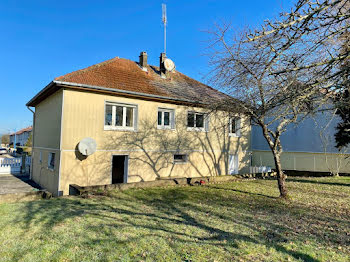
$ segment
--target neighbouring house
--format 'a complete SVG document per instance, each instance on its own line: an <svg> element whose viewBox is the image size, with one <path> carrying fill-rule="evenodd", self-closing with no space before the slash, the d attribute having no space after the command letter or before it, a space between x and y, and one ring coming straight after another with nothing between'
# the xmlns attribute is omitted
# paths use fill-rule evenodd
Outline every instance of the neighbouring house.
<svg viewBox="0 0 350 262"><path fill-rule="evenodd" d="M336 145L334 136L335 132L335 127L340 120L338 116L331 111L322 111L310 116L297 125L290 125L285 133L282 134L281 139L283 150L281 157L282 166L284 170L317 172L325 172L334 174L345 173L350 173L350 148L344 148L340 151L334 146ZM274 163L272 154L266 141L262 134L260 126L252 126L252 148L253 152L252 159L252 165L257 166L269 166L274 167Z"/></svg>
<svg viewBox="0 0 350 262"><path fill-rule="evenodd" d="M21 146L25 146L32 132L32 126L31 126L24 128L14 133L10 134L10 144L14 145L16 142L16 145Z"/></svg>
<svg viewBox="0 0 350 262"><path fill-rule="evenodd" d="M145 181L175 177L188 177L213 176L249 172L251 155L250 150L250 119L237 113L222 111L211 111L210 105L216 104L226 95L175 70L167 71L165 65L166 59L165 54L161 54L159 67L147 65L147 53L142 51L137 62L117 57L95 65L56 78L26 104L30 107L35 107L34 118L33 154L31 175L32 179L55 195L69 195L69 184L77 184L82 186ZM97 143L97 151L87 157L79 151L79 143L85 138L90 138Z"/></svg>

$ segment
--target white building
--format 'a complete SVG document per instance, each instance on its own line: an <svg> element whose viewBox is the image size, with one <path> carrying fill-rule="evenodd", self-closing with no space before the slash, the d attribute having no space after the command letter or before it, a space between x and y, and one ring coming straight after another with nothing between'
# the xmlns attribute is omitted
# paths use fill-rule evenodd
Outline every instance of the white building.
<svg viewBox="0 0 350 262"><path fill-rule="evenodd" d="M334 146L336 145L334 136L337 124L340 120L338 116L329 111L324 111L309 117L298 125L290 125L285 133L282 134L281 141L283 152L281 157L282 169L287 170L316 172L341 173L350 173L350 148L345 148L340 151ZM274 162L271 151L263 135L259 126L252 126L252 149L253 153L252 164L255 166L269 166L274 167Z"/></svg>
<svg viewBox="0 0 350 262"><path fill-rule="evenodd" d="M20 130L15 133L10 134L10 144L14 145L16 139L16 145L23 146L26 144L32 132L32 126L25 128ZM16 137L15 135L16 133Z"/></svg>

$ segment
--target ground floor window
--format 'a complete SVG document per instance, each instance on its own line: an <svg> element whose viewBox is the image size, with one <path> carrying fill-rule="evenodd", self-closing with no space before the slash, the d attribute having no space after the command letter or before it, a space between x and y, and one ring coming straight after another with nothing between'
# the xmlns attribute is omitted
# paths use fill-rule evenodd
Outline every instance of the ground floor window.
<svg viewBox="0 0 350 262"><path fill-rule="evenodd" d="M55 153L51 153L50 151L48 158L48 168L53 170L55 166Z"/></svg>
<svg viewBox="0 0 350 262"><path fill-rule="evenodd" d="M184 154L174 154L174 163L186 163L188 159L188 155Z"/></svg>

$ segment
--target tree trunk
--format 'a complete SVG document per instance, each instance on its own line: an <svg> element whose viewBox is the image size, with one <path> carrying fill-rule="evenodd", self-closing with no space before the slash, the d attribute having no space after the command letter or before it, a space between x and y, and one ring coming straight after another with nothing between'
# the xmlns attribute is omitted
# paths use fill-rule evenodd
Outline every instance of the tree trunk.
<svg viewBox="0 0 350 262"><path fill-rule="evenodd" d="M283 198L287 198L288 196L288 194L285 182L286 180L286 176L283 171L282 168L280 158L280 153L278 152L273 152L274 156L275 165L277 174L278 187L280 192L280 197Z"/></svg>

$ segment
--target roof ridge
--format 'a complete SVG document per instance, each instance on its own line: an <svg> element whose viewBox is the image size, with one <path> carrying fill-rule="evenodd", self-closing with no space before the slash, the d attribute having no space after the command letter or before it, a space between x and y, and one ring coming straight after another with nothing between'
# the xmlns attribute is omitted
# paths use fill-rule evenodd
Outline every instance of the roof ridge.
<svg viewBox="0 0 350 262"><path fill-rule="evenodd" d="M121 59L117 56L112 58L111 58L96 64L94 64L85 68L81 69L79 69L75 71L62 75L58 77L54 78L54 80L63 80L68 77L76 74L80 74L91 70L97 67L98 67L109 64L110 63L118 59Z"/></svg>

